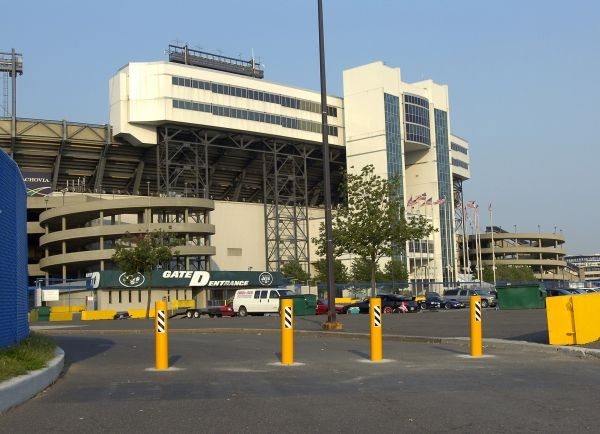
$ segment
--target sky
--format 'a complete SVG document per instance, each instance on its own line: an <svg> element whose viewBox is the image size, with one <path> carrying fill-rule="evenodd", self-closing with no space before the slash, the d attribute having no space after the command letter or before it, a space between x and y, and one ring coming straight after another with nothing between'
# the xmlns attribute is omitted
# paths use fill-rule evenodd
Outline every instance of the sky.
<svg viewBox="0 0 600 434"><path fill-rule="evenodd" d="M425 79L448 85L450 98L450 130L470 143L471 179L463 184L464 200L477 202L481 210L481 226L489 225L489 204L492 210L493 224L513 232L561 232L566 238L565 249L569 255L600 253L600 205L596 167L600 162L599 116L600 90L600 3L596 0L452 0L368 0L323 0L325 50L328 94L342 96L342 72L346 69L379 60L390 66L400 68L403 82L413 82ZM83 7L81 1L57 0L42 2L24 0L3 5L0 32L0 52L9 53L13 48L23 55L24 74L17 78L17 117L99 124L108 123L108 84L110 77L129 62L166 60L165 51L169 44L188 44L191 48L248 60L253 54L265 68L265 80L318 91L320 87L317 0L241 0L197 1L179 0L175 2L107 0ZM0 115L4 115L4 97L0 97Z"/></svg>

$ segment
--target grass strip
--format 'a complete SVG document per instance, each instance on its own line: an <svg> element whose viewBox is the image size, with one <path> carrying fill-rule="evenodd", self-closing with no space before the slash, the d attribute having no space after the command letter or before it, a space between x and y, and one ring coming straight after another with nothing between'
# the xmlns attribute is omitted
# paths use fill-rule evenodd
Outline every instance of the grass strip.
<svg viewBox="0 0 600 434"><path fill-rule="evenodd" d="M56 344L50 337L39 334L30 333L30 336L16 345L0 349L0 382L17 376L27 374L28 372L43 368L55 355Z"/></svg>

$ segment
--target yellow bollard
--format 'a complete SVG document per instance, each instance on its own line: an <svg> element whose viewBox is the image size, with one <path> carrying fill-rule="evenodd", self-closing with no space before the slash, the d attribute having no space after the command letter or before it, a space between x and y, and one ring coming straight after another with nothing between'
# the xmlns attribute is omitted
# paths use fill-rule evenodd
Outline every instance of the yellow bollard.
<svg viewBox="0 0 600 434"><path fill-rule="evenodd" d="M476 357L482 356L482 319L481 296L470 296L470 313L471 321L470 319L471 343L471 356Z"/></svg>
<svg viewBox="0 0 600 434"><path fill-rule="evenodd" d="M371 347L371 361L382 361L382 321L381 298L371 298L369 308L370 317Z"/></svg>
<svg viewBox="0 0 600 434"><path fill-rule="evenodd" d="M281 363L285 365L293 364L294 360L293 312L293 299L281 299L280 311L281 323Z"/></svg>
<svg viewBox="0 0 600 434"><path fill-rule="evenodd" d="M168 369L168 342L167 311L167 303L164 301L157 301L155 305L155 340L156 362L156 369Z"/></svg>

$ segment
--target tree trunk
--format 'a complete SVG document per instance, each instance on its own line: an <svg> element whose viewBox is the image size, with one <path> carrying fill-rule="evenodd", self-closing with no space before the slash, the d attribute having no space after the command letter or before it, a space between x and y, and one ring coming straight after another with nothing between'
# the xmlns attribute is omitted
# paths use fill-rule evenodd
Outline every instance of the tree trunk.
<svg viewBox="0 0 600 434"><path fill-rule="evenodd" d="M146 315L146 319L149 319L149 315L151 306L151 286L148 286L147 291L147 302Z"/></svg>
<svg viewBox="0 0 600 434"><path fill-rule="evenodd" d="M371 297L373 298L377 296L376 289L376 275L377 265L376 261L372 258L371 259Z"/></svg>

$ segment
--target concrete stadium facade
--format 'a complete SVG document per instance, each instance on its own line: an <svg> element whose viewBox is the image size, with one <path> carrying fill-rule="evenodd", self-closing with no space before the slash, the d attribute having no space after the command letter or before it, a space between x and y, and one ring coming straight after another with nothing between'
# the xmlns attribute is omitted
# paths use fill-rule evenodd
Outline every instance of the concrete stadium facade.
<svg viewBox="0 0 600 434"><path fill-rule="evenodd" d="M257 270L278 271L285 262L297 259L308 272L317 257L311 238L317 234L324 215L320 93L261 79L257 74L243 75L178 60L174 49L168 61L128 63L110 79L110 125L99 125L17 118L14 138L9 119L0 119L0 147L18 163L32 196L27 198L30 277L75 278L91 272L110 269L114 242L125 233L163 228L174 231L185 243L179 258L174 258L172 267L207 270ZM408 247L407 263L412 280L454 280L458 269L454 209L462 209L462 181L470 179L469 142L451 133L448 89L429 80L416 83L403 83L398 69L377 62L344 72L344 97L328 96L327 105L333 203L339 202L337 187L344 169L373 163L379 175L401 174L407 211L424 215L440 230ZM187 53L186 59L202 58L198 53ZM421 194L420 201L409 202Z"/></svg>

